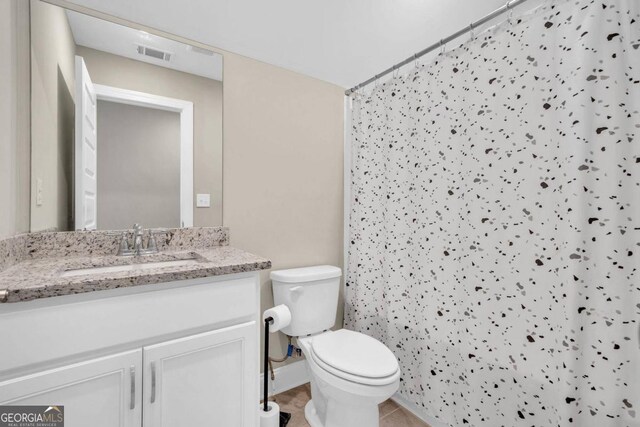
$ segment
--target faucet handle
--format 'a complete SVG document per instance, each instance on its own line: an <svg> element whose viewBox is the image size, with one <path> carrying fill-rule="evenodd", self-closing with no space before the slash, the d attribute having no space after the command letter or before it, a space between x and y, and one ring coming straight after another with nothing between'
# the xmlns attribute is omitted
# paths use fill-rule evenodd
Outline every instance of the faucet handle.
<svg viewBox="0 0 640 427"><path fill-rule="evenodd" d="M157 244L157 242L156 235L161 234L166 234L169 230L165 228L157 228L155 229L148 229L147 251L152 252L158 252L159 250Z"/></svg>
<svg viewBox="0 0 640 427"><path fill-rule="evenodd" d="M155 232L154 234L150 229L149 232L147 243L147 248L146 248L148 252L153 253L158 252L157 243L155 236Z"/></svg>
<svg viewBox="0 0 640 427"><path fill-rule="evenodd" d="M119 246L118 255L124 255L128 253L129 252L128 233L124 230L121 235L121 240Z"/></svg>
<svg viewBox="0 0 640 427"><path fill-rule="evenodd" d="M122 256L122 255L126 255L129 253L128 232L129 231L124 230L120 231L108 232L107 235L112 236L121 236L117 255Z"/></svg>

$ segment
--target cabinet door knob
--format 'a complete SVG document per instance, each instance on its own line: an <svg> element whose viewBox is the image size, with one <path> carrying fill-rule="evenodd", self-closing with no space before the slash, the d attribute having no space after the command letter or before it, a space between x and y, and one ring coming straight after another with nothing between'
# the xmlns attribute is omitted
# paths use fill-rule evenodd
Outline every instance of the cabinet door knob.
<svg viewBox="0 0 640 427"><path fill-rule="evenodd" d="M156 362L151 362L151 403L154 403L156 399Z"/></svg>
<svg viewBox="0 0 640 427"><path fill-rule="evenodd" d="M132 411L135 407L136 389L135 365L131 365L130 370L130 388L131 386L130 395L131 393L130 400L130 408Z"/></svg>

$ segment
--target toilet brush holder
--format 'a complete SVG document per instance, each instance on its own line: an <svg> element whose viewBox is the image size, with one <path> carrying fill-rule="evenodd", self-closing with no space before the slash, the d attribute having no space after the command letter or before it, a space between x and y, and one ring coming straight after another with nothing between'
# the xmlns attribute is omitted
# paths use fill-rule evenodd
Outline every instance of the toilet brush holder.
<svg viewBox="0 0 640 427"><path fill-rule="evenodd" d="M285 326L290 322L290 313L287 307L283 305L266 311L264 314L264 355L263 376L264 380L263 387L263 402L260 408L260 427L286 427L292 415L286 412L281 412L278 403L268 401L269 361L269 345L270 325L275 324L274 332Z"/></svg>

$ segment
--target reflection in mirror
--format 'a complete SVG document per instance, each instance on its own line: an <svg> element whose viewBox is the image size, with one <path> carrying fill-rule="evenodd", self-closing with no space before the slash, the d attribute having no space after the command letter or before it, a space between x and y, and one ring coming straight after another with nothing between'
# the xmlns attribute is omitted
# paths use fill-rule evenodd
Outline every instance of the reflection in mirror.
<svg viewBox="0 0 640 427"><path fill-rule="evenodd" d="M31 0L32 126L32 151L31 231L89 229L127 229L137 222L149 227L222 226L222 56L217 53L68 10L37 0Z"/></svg>

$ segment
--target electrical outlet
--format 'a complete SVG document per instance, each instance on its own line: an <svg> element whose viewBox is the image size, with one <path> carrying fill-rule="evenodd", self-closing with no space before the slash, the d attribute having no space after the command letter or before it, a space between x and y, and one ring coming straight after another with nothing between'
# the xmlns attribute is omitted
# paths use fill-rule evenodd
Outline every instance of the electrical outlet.
<svg viewBox="0 0 640 427"><path fill-rule="evenodd" d="M196 207L201 208L209 208L210 206L210 194L197 194L196 197Z"/></svg>

